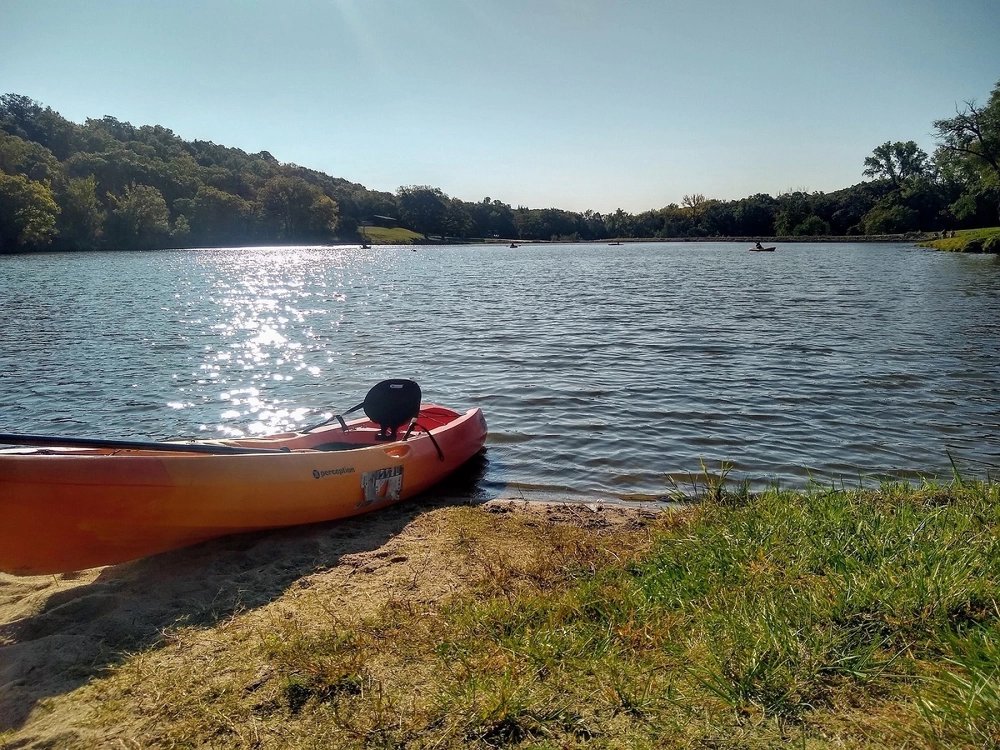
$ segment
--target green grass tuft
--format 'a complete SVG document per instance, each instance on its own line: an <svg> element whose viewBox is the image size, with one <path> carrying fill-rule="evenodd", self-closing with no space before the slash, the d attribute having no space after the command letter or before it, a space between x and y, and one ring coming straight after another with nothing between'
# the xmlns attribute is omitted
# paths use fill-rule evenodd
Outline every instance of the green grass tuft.
<svg viewBox="0 0 1000 750"><path fill-rule="evenodd" d="M931 240L919 243L922 247L930 247L941 250L960 252L1000 252L1000 248L995 244L1000 241L1000 227L967 230L958 230L953 237ZM998 248L992 251L993 246Z"/></svg>

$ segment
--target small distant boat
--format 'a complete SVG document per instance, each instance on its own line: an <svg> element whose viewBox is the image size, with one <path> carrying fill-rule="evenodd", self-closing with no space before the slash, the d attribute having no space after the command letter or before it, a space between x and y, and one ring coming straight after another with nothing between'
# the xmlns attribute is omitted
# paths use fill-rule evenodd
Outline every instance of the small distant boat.
<svg viewBox="0 0 1000 750"><path fill-rule="evenodd" d="M519 247L520 246L515 243L511 243L509 246L509 248L514 249Z"/></svg>
<svg viewBox="0 0 1000 750"><path fill-rule="evenodd" d="M606 244L613 246L621 245L621 242L614 241L616 242L609 242Z"/></svg>
<svg viewBox="0 0 1000 750"><path fill-rule="evenodd" d="M771 246L769 247L753 247L748 250L751 252L773 252L776 250L776 246Z"/></svg>
<svg viewBox="0 0 1000 750"><path fill-rule="evenodd" d="M362 248L360 249L370 249L371 246L370 245L366 243L362 243L360 247Z"/></svg>
<svg viewBox="0 0 1000 750"><path fill-rule="evenodd" d="M388 506L421 493L450 474L480 451L487 436L486 420L478 407L463 412L432 404L420 404L420 387L411 380L382 381L370 390L364 402L344 414L363 408L367 417L347 422L340 415L295 432L257 438L179 442L153 442L0 434L0 443L32 447L0 449L0 571L21 575L58 573L123 562L225 535L347 518Z"/></svg>

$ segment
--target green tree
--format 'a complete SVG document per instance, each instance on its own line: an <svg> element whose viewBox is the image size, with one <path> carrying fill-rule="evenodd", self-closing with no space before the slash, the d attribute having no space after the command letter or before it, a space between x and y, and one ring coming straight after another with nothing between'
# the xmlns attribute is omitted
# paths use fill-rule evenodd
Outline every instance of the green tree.
<svg viewBox="0 0 1000 750"><path fill-rule="evenodd" d="M99 119L88 118L85 122L85 127L97 132L106 134L107 137L122 142L128 142L136 139L136 128L128 122L123 122L109 115Z"/></svg>
<svg viewBox="0 0 1000 750"><path fill-rule="evenodd" d="M450 206L450 198L438 188L434 188L426 186L401 186L397 191L397 200L399 207L400 218L405 225L425 235L446 233L446 221Z"/></svg>
<svg viewBox="0 0 1000 750"><path fill-rule="evenodd" d="M317 190L309 209L309 229L313 236L320 239L334 239L339 223L339 213L337 204L333 199Z"/></svg>
<svg viewBox="0 0 1000 750"><path fill-rule="evenodd" d="M734 236L738 234L736 216L733 203L716 200L711 200L706 202L701 222L703 228L709 236Z"/></svg>
<svg viewBox="0 0 1000 750"><path fill-rule="evenodd" d="M512 207L498 200L487 197L478 203L471 204L469 209L473 219L475 230L478 236L487 237L493 237L512 238L516 237L516 229Z"/></svg>
<svg viewBox="0 0 1000 750"><path fill-rule="evenodd" d="M9 93L0 96L0 127L7 132L28 140L39 140L34 136L38 135L33 126L34 121L42 111L41 105L28 97L23 95Z"/></svg>
<svg viewBox="0 0 1000 750"><path fill-rule="evenodd" d="M643 212L633 216L632 233L632 237L647 238L658 236L663 228L664 223L660 212L651 210ZM585 222L585 227L589 229L589 223ZM593 238L584 234L585 238L591 239Z"/></svg>
<svg viewBox="0 0 1000 750"><path fill-rule="evenodd" d="M940 144L939 153L964 166L970 189L979 193L988 195L995 201L998 216L1000 216L1000 81L997 81L985 106L979 107L974 100L966 102L965 107L957 112L955 117L934 121L934 127Z"/></svg>
<svg viewBox="0 0 1000 750"><path fill-rule="evenodd" d="M874 150L872 156L866 158L864 174L890 186L889 191L881 201L873 205L862 221L863 225L876 233L904 232L938 227L942 219L941 212L946 202L936 183L936 176L927 154L912 141L902 142L885 142Z"/></svg>
<svg viewBox="0 0 1000 750"><path fill-rule="evenodd" d="M660 227L656 236L664 238L675 238L689 236L689 231L692 225L690 218L687 214L686 209L682 209L677 203L671 203L657 211Z"/></svg>
<svg viewBox="0 0 1000 750"><path fill-rule="evenodd" d="M635 225L634 218L631 214L618 207L615 212L605 215L604 219L604 223L608 236L622 238L632 237Z"/></svg>
<svg viewBox="0 0 1000 750"><path fill-rule="evenodd" d="M40 249L48 246L55 233L59 208L48 185L42 182L30 180L22 175L8 175L0 173L0 252L10 252L27 249Z"/></svg>
<svg viewBox="0 0 1000 750"><path fill-rule="evenodd" d="M919 215L917 211L904 205L894 196L890 196L878 203L864 218L864 229L867 234L897 234L912 231L918 227Z"/></svg>
<svg viewBox="0 0 1000 750"><path fill-rule="evenodd" d="M102 231L105 215L97 195L97 183L94 176L84 178L70 179L58 193L58 200L61 210L57 226L60 245L76 249L92 249L98 246Z"/></svg>
<svg viewBox="0 0 1000 750"><path fill-rule="evenodd" d="M265 223L276 238L289 241L324 240L332 238L338 223L338 211L336 203L318 188L300 177L280 176L271 179L263 186L258 194L258 203Z"/></svg>
<svg viewBox="0 0 1000 750"><path fill-rule="evenodd" d="M39 144L54 153L57 158L65 159L78 149L81 143L80 128L48 107L44 107L27 97L15 94L5 94L0 97L0 128L8 133Z"/></svg>
<svg viewBox="0 0 1000 750"><path fill-rule="evenodd" d="M939 228L946 212L947 202L943 186L935 181L926 178L912 180L899 191L899 202L910 211L915 212L916 218L912 225L905 231L913 231L933 229Z"/></svg>
<svg viewBox="0 0 1000 750"><path fill-rule="evenodd" d="M817 215L814 214L807 217L793 228L792 233L795 236L821 236L830 234L830 227L827 222Z"/></svg>
<svg viewBox="0 0 1000 750"><path fill-rule="evenodd" d="M793 191L779 196L775 216L775 233L780 236L796 236L796 229L809 217L813 215L812 202L808 193L801 191Z"/></svg>
<svg viewBox="0 0 1000 750"><path fill-rule="evenodd" d="M253 215L253 206L243 198L207 185L201 185L191 203L189 219L191 236L197 242L212 244L236 242L249 238Z"/></svg>
<svg viewBox="0 0 1000 750"><path fill-rule="evenodd" d="M688 209L692 220L694 224L699 224L702 216L707 206L707 201L704 195L699 193L685 194L682 199L682 205Z"/></svg>
<svg viewBox="0 0 1000 750"><path fill-rule="evenodd" d="M518 237L525 239L561 241L577 241L587 230L587 225L583 217L579 214L554 208L542 209L530 209L523 207L518 207L514 217ZM623 212L621 216L629 216Z"/></svg>
<svg viewBox="0 0 1000 750"><path fill-rule="evenodd" d="M768 194L757 194L737 201L734 209L735 219L737 226L735 233L741 236L770 236L774 234L775 211L776 201Z"/></svg>
<svg viewBox="0 0 1000 750"><path fill-rule="evenodd" d="M51 151L35 142L28 141L20 137L0 132L0 171L9 174L21 174L31 180L50 182L62 174L62 167Z"/></svg>
<svg viewBox="0 0 1000 750"><path fill-rule="evenodd" d="M886 179L896 188L916 179L928 177L930 167L929 156L912 141L904 142L886 142L874 149L872 155L864 159L865 168L862 174L878 179Z"/></svg>
<svg viewBox="0 0 1000 750"><path fill-rule="evenodd" d="M445 232L448 236L465 238L469 236L474 226L472 215L465 202L454 198L448 202L448 208L445 219Z"/></svg>
<svg viewBox="0 0 1000 750"><path fill-rule="evenodd" d="M64 163L66 173L72 177L82 177L95 176L99 191L103 194L111 194L120 195L133 184L147 184L154 179L151 160L147 157L117 144L112 150L99 153L77 153Z"/></svg>
<svg viewBox="0 0 1000 750"><path fill-rule="evenodd" d="M169 237L169 212L162 194L156 188L145 185L132 185L125 188L123 195L110 197L113 208L107 224L108 238L111 243L121 249L149 249L163 247Z"/></svg>
<svg viewBox="0 0 1000 750"><path fill-rule="evenodd" d="M865 182L824 195L821 210L817 212L829 221L831 235L857 235L864 233L863 218L874 206L878 200L892 190L888 183L881 181Z"/></svg>
<svg viewBox="0 0 1000 750"><path fill-rule="evenodd" d="M582 218L584 236L588 239L602 239L608 237L608 232L604 217L600 212L596 212L592 210L588 210L583 213ZM662 223L657 215L657 233L662 227Z"/></svg>
<svg viewBox="0 0 1000 750"><path fill-rule="evenodd" d="M189 243L190 237L190 226L187 217L183 215L179 215L176 219L170 233L173 243L177 246L185 246Z"/></svg>

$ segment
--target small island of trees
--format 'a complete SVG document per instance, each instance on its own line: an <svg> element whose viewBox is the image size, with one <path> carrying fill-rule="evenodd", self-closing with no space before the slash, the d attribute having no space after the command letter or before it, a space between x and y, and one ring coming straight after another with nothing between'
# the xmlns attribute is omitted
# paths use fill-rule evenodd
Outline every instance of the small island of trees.
<svg viewBox="0 0 1000 750"><path fill-rule="evenodd" d="M775 197L763 193L736 200L715 200L693 192L680 203L636 214L516 207L488 197L478 202L463 201L431 186L402 186L394 193L378 191L298 165L281 163L266 151L254 154L206 141L185 141L163 125L136 126L109 116L77 124L24 95L0 95L0 252L354 242L366 239L365 229L374 219L409 228L425 238L587 241L630 238L789 237L896 235L997 225L1000 220L1000 81L983 107L967 100L952 117L933 122L938 145L932 157L911 141L886 142L876 147L863 163L866 181L831 193L792 190Z"/></svg>

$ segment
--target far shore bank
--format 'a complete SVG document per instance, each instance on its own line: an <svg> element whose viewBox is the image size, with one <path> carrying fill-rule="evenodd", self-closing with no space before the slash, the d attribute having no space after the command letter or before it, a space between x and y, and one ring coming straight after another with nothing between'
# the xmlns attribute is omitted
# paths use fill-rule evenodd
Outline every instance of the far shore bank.
<svg viewBox="0 0 1000 750"><path fill-rule="evenodd" d="M776 236L739 236L612 238L588 240L579 240L571 238L560 238L549 240L527 240L495 238L479 239L444 238L429 240L429 244L467 244L512 245L518 246L560 244L582 244L620 246L636 244L667 243L687 244L692 243L761 243L766 246L780 244L852 244L863 243L882 244L886 243L911 244L929 248L959 252L999 254L1000 250L1000 228L960 230L945 232L913 232L898 234L860 235Z"/></svg>
<svg viewBox="0 0 1000 750"><path fill-rule="evenodd" d="M394 246L411 248L462 245L482 245L512 247L581 244L600 246L620 246L642 244L753 244L760 241L763 245L812 244L856 244L861 243L882 244L889 243L918 245L922 247L959 252L1000 254L1000 228L972 230L958 230L945 237L940 233L917 233L874 235L774 236L674 237L616 238L585 240L571 238L539 239L431 237L424 237L411 233L404 238L369 238L370 246ZM0 251L0 256L103 252L150 252L161 250L235 249L245 247L318 247L359 247L366 243L346 240L329 244L268 244L254 245L221 243L213 247L185 246L154 248L128 248L124 250L109 248L79 249L53 248L34 250Z"/></svg>
<svg viewBox="0 0 1000 750"><path fill-rule="evenodd" d="M605 245L611 246L662 243L688 244L693 243L761 243L765 245L782 244L888 243L917 244L944 241L941 232L912 233L903 234L857 235L779 236L731 236L675 237L612 238L587 240L570 238L538 239L429 237L412 243L433 245L450 244L476 244L516 246L574 244ZM968 232L992 231L988 230L959 230L954 235L959 238Z"/></svg>
<svg viewBox="0 0 1000 750"><path fill-rule="evenodd" d="M616 239L600 241L592 241L598 243L618 243L622 244L640 242L697 243L753 243L760 242L766 245L781 243L785 244L794 243L884 243L888 242L913 243L934 235L915 234L901 235L801 236L745 237L700 237L678 238L622 239Z"/></svg>
<svg viewBox="0 0 1000 750"><path fill-rule="evenodd" d="M429 239L428 244L470 244L509 245L513 243L519 246L533 245L568 244L616 245L663 243L755 243L759 241L764 244L784 243L916 243L940 237L940 233L908 233L906 234L825 236L731 236L675 237L614 238L588 240L568 238L559 238L547 240L534 239L492 238L451 238Z"/></svg>

